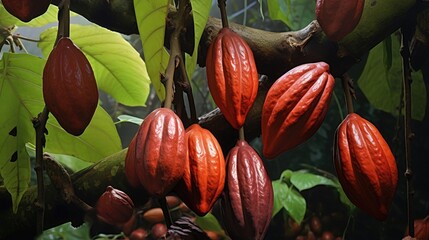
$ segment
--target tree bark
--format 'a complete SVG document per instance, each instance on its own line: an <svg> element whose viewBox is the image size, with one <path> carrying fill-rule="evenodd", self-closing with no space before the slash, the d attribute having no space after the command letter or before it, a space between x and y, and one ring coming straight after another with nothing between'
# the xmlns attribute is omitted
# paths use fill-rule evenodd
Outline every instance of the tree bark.
<svg viewBox="0 0 429 240"><path fill-rule="evenodd" d="M254 53L257 64L258 72L267 76L261 78L259 91L257 99L246 121L246 136L249 140L260 135L260 118L263 102L267 92L274 80L293 67L306 62L324 61L329 63L334 75L340 76L359 60L360 56L367 52L388 35L398 29L402 20L413 5L415 1L395 0L375 1L378 5L387 2L396 6L393 10L383 12L382 6L367 10L378 16L371 24L363 26L358 25L357 29L349 36L338 44L327 40L316 21L311 22L306 28L296 32L285 32L277 33L264 31L235 24L231 24L231 28L243 37L249 44ZM72 175L72 182L77 196L92 206L108 185L118 188L128 193L134 199L141 203L149 198L144 191L132 189L127 183L123 170L125 154L125 150L106 158L90 167ZM97 0L73 0L70 8L90 20L107 28L127 34L137 33L137 29L132 0L117 0L113 1ZM25 193L20 204L17 214L12 213L12 205L10 196L4 188L0 187L0 221L2 225L0 229L0 239L21 238L33 237L36 229L36 211L34 204L37 194L34 185ZM71 204L65 203L58 192L51 184L46 187L46 213L45 228L49 228L71 220L77 224L83 220L84 213ZM200 117L200 123L214 133L226 153L234 145L237 132L230 127L218 110ZM209 18L201 41L198 64L204 67L207 48L221 27L219 19ZM54 0L53 4L58 4L60 0ZM183 41L190 39L185 36Z"/></svg>

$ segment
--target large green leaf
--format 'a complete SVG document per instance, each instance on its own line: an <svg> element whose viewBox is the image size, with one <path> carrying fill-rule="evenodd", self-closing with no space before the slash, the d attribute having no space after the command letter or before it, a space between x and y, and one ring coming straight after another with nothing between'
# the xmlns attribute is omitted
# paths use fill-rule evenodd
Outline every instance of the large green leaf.
<svg viewBox="0 0 429 240"><path fill-rule="evenodd" d="M147 99L149 93L150 83L145 64L136 50L118 33L93 25L85 26L72 24L71 27L71 38L76 45L79 46L90 62L95 74L97 81L98 87L106 92L116 99L120 103L131 106L143 106ZM50 53L56 37L57 27L48 29L41 34L41 41L38 45L46 57Z"/></svg>
<svg viewBox="0 0 429 240"><path fill-rule="evenodd" d="M15 25L22 26L36 27L40 27L53 22L57 22L57 15L58 9L55 5L50 5L47 11L42 15L34 19L27 23L21 21L15 17L8 13L1 3L0 4L0 28L3 27L7 27Z"/></svg>
<svg viewBox="0 0 429 240"><path fill-rule="evenodd" d="M376 108L390 113L394 115L398 115L398 107L400 106L402 86L402 63L399 51L400 46L398 38L392 36L391 43L391 47L386 48L385 43L380 43L370 51L364 70L358 81L359 86L370 103ZM421 120L424 118L426 105L426 90L422 74L420 71L412 74L413 81L411 86L412 94L412 119ZM394 49L391 54L384 52L391 49ZM392 56L390 57L386 59L386 56Z"/></svg>
<svg viewBox="0 0 429 240"><path fill-rule="evenodd" d="M169 55L164 48L165 24L168 7L168 0L146 1L134 0L134 6L137 23L143 48L144 56L147 66L148 73L151 81L158 96L162 101L165 97L165 90L163 85L161 82L161 76L164 72L168 63Z"/></svg>
<svg viewBox="0 0 429 240"><path fill-rule="evenodd" d="M192 55L190 56L186 53L186 68L189 80L191 79L197 62L198 54L198 48L200 39L203 32L209 16L212 2L211 0L191 0L193 17L194 27L194 50Z"/></svg>
<svg viewBox="0 0 429 240"><path fill-rule="evenodd" d="M286 183L285 185L281 180L274 180L273 182L272 180L273 194L274 195L273 198L274 198L273 203L272 217L274 217L282 208L283 210L283 205L280 199L280 192L281 192L280 188L287 187Z"/></svg>
<svg viewBox="0 0 429 240"><path fill-rule="evenodd" d="M209 213L202 217L198 216L197 216L194 223L204 230L207 230L221 233L223 230L219 223L217 219L213 214Z"/></svg>
<svg viewBox="0 0 429 240"><path fill-rule="evenodd" d="M27 188L30 178L30 162L25 147L25 142L34 142L34 131L31 120L42 109L38 103L41 101L40 79L40 75L44 65L44 60L33 56L22 54L14 54L4 53L3 57L0 61L0 111L3 115L0 119L0 173L4 180L5 186L12 196L13 208L16 212L18 204Z"/></svg>
<svg viewBox="0 0 429 240"><path fill-rule="evenodd" d="M337 187L337 184L335 182L328 178L310 173L301 171L297 171L292 174L291 179L290 179L292 184L300 191L301 191L312 188L318 185L326 185L330 186Z"/></svg>
<svg viewBox="0 0 429 240"><path fill-rule="evenodd" d="M268 12L270 18L274 20L281 20L293 30L297 30L302 28L309 24L313 20L315 19L315 0L267 0Z"/></svg>
<svg viewBox="0 0 429 240"><path fill-rule="evenodd" d="M0 172L4 180L6 187L12 196L14 210L16 210L19 202L28 185L30 177L30 160L25 147L26 143L34 143L34 131L31 120L44 108L41 85L42 73L45 62L43 59L27 54L16 54L4 53L0 63L0 110L4 116L0 120ZM102 108L98 107L93 119L83 134L79 137L75 137L65 132L59 125L55 118L51 114L46 126L49 133L46 137L46 151L74 156L88 162L95 162L121 149L121 141L111 118Z"/></svg>

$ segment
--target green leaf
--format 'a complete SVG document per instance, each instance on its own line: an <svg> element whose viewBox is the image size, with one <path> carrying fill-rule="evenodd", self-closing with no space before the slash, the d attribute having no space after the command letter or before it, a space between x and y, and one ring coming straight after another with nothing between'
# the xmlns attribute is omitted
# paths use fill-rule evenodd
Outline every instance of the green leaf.
<svg viewBox="0 0 429 240"><path fill-rule="evenodd" d="M198 216L197 215L195 222L196 225L205 230L207 230L217 232L223 232L223 230L219 223L217 219L213 214L209 213L202 217Z"/></svg>
<svg viewBox="0 0 429 240"><path fill-rule="evenodd" d="M301 223L304 218L306 210L306 201L302 195L290 186L285 185L287 184L281 184L285 186L283 188L283 186L279 188L280 191L278 192L280 201L287 212L289 216L291 216L297 223Z"/></svg>
<svg viewBox="0 0 429 240"><path fill-rule="evenodd" d="M133 123L137 125L141 125L141 124L143 121L143 119L136 117L128 115L127 115L123 114L125 115L120 115L117 117L120 121L116 123L126 122Z"/></svg>
<svg viewBox="0 0 429 240"><path fill-rule="evenodd" d="M90 226L89 225L85 223L81 226L77 228L75 228L70 224L72 223L66 223L56 227L46 230L36 239L39 240L46 240L57 239L78 240L91 239L89 234L90 230Z"/></svg>
<svg viewBox="0 0 429 240"><path fill-rule="evenodd" d="M300 191L301 191L312 188L318 185L325 185L337 187L337 184L330 179L322 176L306 172L300 171L295 171L291 177L291 183Z"/></svg>
<svg viewBox="0 0 429 240"><path fill-rule="evenodd" d="M76 172L80 170L90 166L92 164L72 156L61 154L57 154L49 153L50 155L54 157L54 159L62 165L68 168L73 172ZM35 158L35 146L31 143L26 143L26 149L28 154L31 158Z"/></svg>
<svg viewBox="0 0 429 240"><path fill-rule="evenodd" d="M109 94L121 103L130 106L144 106L150 90L150 83L145 64L136 50L118 33L93 25L84 26L73 24L71 27L71 38L76 45L79 46L88 59L94 71L98 87ZM48 56L52 49L56 37L57 27L50 28L41 33L41 41L38 45L42 50L45 56Z"/></svg>
<svg viewBox="0 0 429 240"><path fill-rule="evenodd" d="M192 9L194 26L194 50L192 55L190 56L187 54L185 55L186 59L186 67L188 78L192 80L192 75L195 69L196 63L197 63L199 42L205 27L210 13L211 6L212 0L191 0Z"/></svg>
<svg viewBox="0 0 429 240"><path fill-rule="evenodd" d="M168 0L146 1L134 0L134 6L137 23L142 43L145 60L147 64L147 70L151 81L160 100L165 99L165 90L163 84L162 85L160 75L164 73L169 60L169 56L164 47L165 24L168 7Z"/></svg>
<svg viewBox="0 0 429 240"><path fill-rule="evenodd" d="M354 210L356 207L348 198L343 189L341 185L337 179L336 182L336 190L338 191L339 195L340 201L347 206L350 212Z"/></svg>
<svg viewBox="0 0 429 240"><path fill-rule="evenodd" d="M40 101L43 103L40 86L40 77L44 64L44 60L27 54L16 54L4 53L3 57L0 61L0 103L0 111L3 115L0 119L0 174L4 180L4 185L12 196L13 210L16 212L19 203L28 186L30 178L30 160L25 147L25 143L30 142L34 142L34 131L31 120L42 109L38 103ZM12 159L15 154L16 159Z"/></svg>
<svg viewBox="0 0 429 240"><path fill-rule="evenodd" d="M46 139L46 151L49 152L73 156L88 162L97 162L101 159L119 151L122 149L121 142L115 126L111 118L105 110L98 105L96 111L90 123L83 134L77 137L69 134L63 130L52 114L51 114L47 123L47 128L49 133Z"/></svg>
<svg viewBox="0 0 429 240"><path fill-rule="evenodd" d="M273 204L272 217L274 217L283 207L282 200L281 202L280 196L282 191L281 188L287 188L288 186L280 180L274 180L276 181L272 181L273 193L273 197L274 199Z"/></svg>
<svg viewBox="0 0 429 240"><path fill-rule="evenodd" d="M34 19L27 23L21 21L6 11L6 10L1 3L0 5L0 28L3 27L7 27L15 25L21 26L36 27L40 27L45 25L49 23L56 22L58 21L57 15L58 9L55 5L50 5L47 11L42 15Z"/></svg>
<svg viewBox="0 0 429 240"><path fill-rule="evenodd" d="M398 38L392 36L392 49L396 49L392 53L392 59L391 68L387 69L382 58L388 53L385 53L386 49L382 43L379 44L371 50L364 69L357 83L370 103L376 108L390 113L394 115L398 115L398 107L400 106L402 86L402 63L399 51L400 46ZM417 72L418 73L413 72L412 75L413 80L411 88L412 92L412 118L420 121L424 119L426 104L426 90L421 71Z"/></svg>
<svg viewBox="0 0 429 240"><path fill-rule="evenodd" d="M313 20L315 19L315 0L267 0L268 12L270 18L274 20L281 20L293 30L297 30L302 28L309 24Z"/></svg>

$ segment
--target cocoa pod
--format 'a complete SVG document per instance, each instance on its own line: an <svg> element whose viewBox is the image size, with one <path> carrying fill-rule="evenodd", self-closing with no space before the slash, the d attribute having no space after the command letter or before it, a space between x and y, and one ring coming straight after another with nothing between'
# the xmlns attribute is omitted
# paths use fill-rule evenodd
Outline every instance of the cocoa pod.
<svg viewBox="0 0 429 240"><path fill-rule="evenodd" d="M135 155L125 157L129 157L133 159L127 159L124 161L135 161L136 173L141 184L150 195L157 197L163 197L174 188L178 181L182 178L184 171L184 166L186 162L186 157L187 145L185 141L185 130L183 124L180 119L172 110L165 108L159 108L150 113L145 119L141 125L135 137Z"/></svg>
<svg viewBox="0 0 429 240"><path fill-rule="evenodd" d="M203 216L208 213L222 192L224 187L225 177L225 160L220 146L218 142L211 132L201 127L197 124L192 124L186 131L186 140L188 148L184 174L182 178L176 186L175 191L185 204L198 215Z"/></svg>
<svg viewBox="0 0 429 240"><path fill-rule="evenodd" d="M105 191L100 197L97 202L96 207L97 216L106 223L117 226L121 226L129 221L133 214L134 210L134 206L133 202L126 193L120 190L114 188L110 186L108 186Z"/></svg>
<svg viewBox="0 0 429 240"><path fill-rule="evenodd" d="M47 10L51 2L51 0L2 0L2 3L5 9L12 15L24 22L28 22L37 17L45 13Z"/></svg>
<svg viewBox="0 0 429 240"><path fill-rule="evenodd" d="M242 128L249 111L255 100L258 89L258 75L252 51L246 42L237 34L228 28L222 28L209 47L206 60L206 70L209 89L214 101L222 112L228 122L236 129Z"/></svg>
<svg viewBox="0 0 429 240"><path fill-rule="evenodd" d="M267 230L272 216L273 200L273 193L272 184L261 159L256 151L243 140L239 140L234 148L232 148L228 154L227 159L226 176L224 192L221 199L222 213L226 229L229 235L233 239L263 239Z"/></svg>
<svg viewBox="0 0 429 240"><path fill-rule="evenodd" d="M128 147L128 148L125 160L125 165L124 169L126 178L128 183L133 187L135 188L139 188L141 186L140 183L136 170L136 164L135 155L136 147L135 143L136 141L136 137L134 137L130 143Z"/></svg>
<svg viewBox="0 0 429 240"><path fill-rule="evenodd" d="M318 129L322 123L326 115L333 90L335 81L333 77L329 72L329 65L323 62L309 63L298 66L292 69L276 80L268 92L263 106L261 126L262 133L263 155L268 158L273 158L285 151L293 148L302 143L312 136Z"/></svg>
<svg viewBox="0 0 429 240"><path fill-rule="evenodd" d="M334 141L334 164L340 183L351 202L368 214L378 220L386 220L390 206L396 190L398 177L395 159L387 143L374 125L362 117L355 113L350 113L339 126L336 131Z"/></svg>
<svg viewBox="0 0 429 240"><path fill-rule="evenodd" d="M429 216L427 216L423 219L418 219L414 220L414 236L417 240L424 239L429 239ZM408 236L409 234L409 229L407 225L405 236Z"/></svg>
<svg viewBox="0 0 429 240"><path fill-rule="evenodd" d="M328 38L333 41L339 41L345 37L348 34L353 31L359 22L363 11L364 5L365 0L317 0L316 5L316 18L322 29Z"/></svg>
<svg viewBox="0 0 429 240"><path fill-rule="evenodd" d="M63 37L58 42L48 57L43 73L43 95L47 108L55 117L63 128L69 133L77 136L82 134L90 122L95 112L98 102L98 91L96 82L93 71L89 62L85 56L77 46L68 38Z"/></svg>

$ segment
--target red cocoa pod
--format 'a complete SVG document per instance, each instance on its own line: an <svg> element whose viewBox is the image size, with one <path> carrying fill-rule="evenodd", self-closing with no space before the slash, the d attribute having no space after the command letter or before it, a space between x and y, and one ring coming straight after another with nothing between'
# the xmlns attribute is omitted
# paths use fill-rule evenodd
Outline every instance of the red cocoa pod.
<svg viewBox="0 0 429 240"><path fill-rule="evenodd" d="M43 94L44 100L48 109L55 117L63 128L69 133L77 136L82 134L90 122L95 112L98 102L98 91L96 82L93 71L89 62L85 56L77 46L68 38L61 38L48 57L43 73Z"/></svg>
<svg viewBox="0 0 429 240"><path fill-rule="evenodd" d="M311 63L301 65L292 69L279 78L268 91L263 107L261 125L262 133L263 155L268 158L273 158L285 151L293 148L302 143L312 136L318 129L322 123L326 115L333 90L335 81L333 77L329 72L329 65L323 62Z"/></svg>
<svg viewBox="0 0 429 240"><path fill-rule="evenodd" d="M184 171L184 166L186 162L186 157L187 145L185 139L185 130L183 124L180 119L172 110L165 108L159 108L150 113L145 119L141 125L135 137L135 152L134 156L127 156L135 159L127 159L124 161L135 161L136 172L140 183L150 195L157 197L163 197L174 188L178 181L182 178Z"/></svg>
<svg viewBox="0 0 429 240"><path fill-rule="evenodd" d="M136 143L135 136L130 143L128 147L128 148L125 160L125 165L124 169L126 178L128 182L131 186L135 188L139 188L141 186L140 183L136 170L136 165L135 154L136 148L135 141Z"/></svg>
<svg viewBox="0 0 429 240"><path fill-rule="evenodd" d="M398 177L396 162L394 157L387 143L374 125L362 117L355 113L350 113L339 126L336 131L334 141L334 165L340 182L348 198L358 207L371 216L378 220L386 220L390 206L396 190Z"/></svg>
<svg viewBox="0 0 429 240"><path fill-rule="evenodd" d="M105 191L100 197L97 202L96 207L96 211L99 218L105 222L109 224L117 226L121 226L129 221L133 214L134 210L134 206L133 202L126 193L120 190L114 188L110 186L108 186Z"/></svg>
<svg viewBox="0 0 429 240"><path fill-rule="evenodd" d="M247 43L237 34L228 28L224 28L219 31L217 36L211 44L208 50L206 61L206 70L209 89L214 101L222 112L226 119L234 128L238 129L242 127L249 111L255 100L258 89L258 75L254 59L253 54Z"/></svg>
<svg viewBox="0 0 429 240"><path fill-rule="evenodd" d="M423 219L418 219L414 220L414 237L418 240L429 239L429 216L427 216ZM409 230L407 225L405 236L408 236L409 234Z"/></svg>
<svg viewBox="0 0 429 240"><path fill-rule="evenodd" d="M225 177L225 160L219 143L209 130L204 129L197 124L192 124L186 131L186 140L188 148L187 155L187 162L184 167L185 168L183 177L176 186L175 191L185 204L198 215L203 216L208 213L222 192L224 187Z"/></svg>
<svg viewBox="0 0 429 240"><path fill-rule="evenodd" d="M256 151L243 140L239 140L234 148L232 148L228 154L227 159L226 176L224 192L221 199L222 213L226 229L229 235L233 239L263 239L268 228L271 219L273 204L273 193L272 184L261 159Z"/></svg>
<svg viewBox="0 0 429 240"><path fill-rule="evenodd" d="M352 32L359 22L363 11L364 5L365 0L317 0L316 5L316 18L320 25L322 29L328 38L333 41L339 41L345 37L348 33Z"/></svg>
<svg viewBox="0 0 429 240"><path fill-rule="evenodd" d="M50 0L2 0L2 3L5 9L11 14L17 18L24 22L28 22L37 17L45 13L47 10L51 2Z"/></svg>

